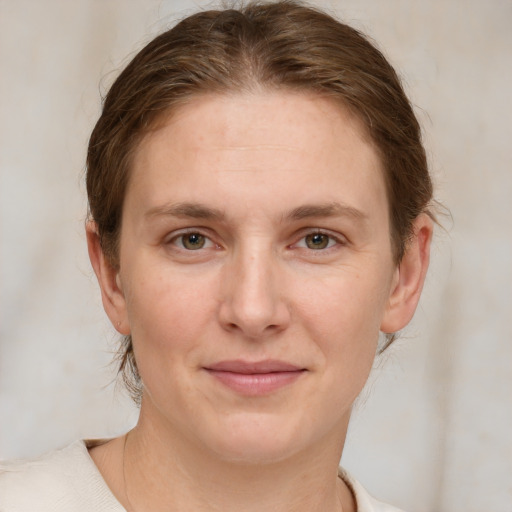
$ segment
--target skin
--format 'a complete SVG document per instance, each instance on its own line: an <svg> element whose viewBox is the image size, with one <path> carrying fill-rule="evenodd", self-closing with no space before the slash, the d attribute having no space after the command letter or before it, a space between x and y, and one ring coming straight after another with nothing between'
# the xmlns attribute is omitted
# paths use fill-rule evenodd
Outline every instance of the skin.
<svg viewBox="0 0 512 512"><path fill-rule="evenodd" d="M399 331L412 319L428 267L432 222L423 214L415 222L413 238L400 265L393 262L386 191L380 160L356 118L338 105L320 96L285 92L261 92L252 94L200 96L178 109L161 128L148 134L136 153L123 211L118 269L111 266L103 255L93 221L87 227L90 257L101 287L105 310L120 333L131 334L144 389L139 423L129 435L91 450L91 455L117 498L128 510L319 511L355 510L352 495L337 474L352 405L367 379L375 354L379 333ZM221 382L208 368L222 360L280 360L302 369L297 378L271 392L242 393Z"/></svg>

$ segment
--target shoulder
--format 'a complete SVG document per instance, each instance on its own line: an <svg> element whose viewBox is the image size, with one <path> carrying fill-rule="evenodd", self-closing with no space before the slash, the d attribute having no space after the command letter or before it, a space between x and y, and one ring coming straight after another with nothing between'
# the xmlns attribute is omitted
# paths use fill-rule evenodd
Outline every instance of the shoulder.
<svg viewBox="0 0 512 512"><path fill-rule="evenodd" d="M361 484L343 469L339 467L339 475L350 488L354 495L357 507L357 512L404 512L402 510L379 501L374 498L365 490Z"/></svg>
<svg viewBox="0 0 512 512"><path fill-rule="evenodd" d="M40 512L79 512L93 510L98 511L123 512L124 510L110 492L88 453L87 447L83 441L78 441L63 449L54 451L36 459L28 461L14 461L0 464L0 511L5 512L32 512L36 510Z"/></svg>

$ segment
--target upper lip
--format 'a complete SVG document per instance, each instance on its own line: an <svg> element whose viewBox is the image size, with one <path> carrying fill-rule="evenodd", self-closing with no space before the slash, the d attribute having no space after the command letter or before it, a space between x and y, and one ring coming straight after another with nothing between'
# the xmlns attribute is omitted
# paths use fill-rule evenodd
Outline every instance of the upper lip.
<svg viewBox="0 0 512 512"><path fill-rule="evenodd" d="M273 360L269 359L255 362L240 360L231 360L221 361L205 367L207 370L228 372L244 374L260 374L282 372L291 372L304 370L305 369L290 363L278 360Z"/></svg>

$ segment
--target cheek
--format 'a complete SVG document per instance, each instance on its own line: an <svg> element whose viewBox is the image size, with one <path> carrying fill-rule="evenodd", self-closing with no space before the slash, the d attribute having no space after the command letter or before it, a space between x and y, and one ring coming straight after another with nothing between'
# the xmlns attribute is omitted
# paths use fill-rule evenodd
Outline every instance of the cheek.
<svg viewBox="0 0 512 512"><path fill-rule="evenodd" d="M388 280L370 268L366 268L364 272L358 272L352 268L338 273L306 280L295 280L296 284L292 293L296 298L295 303L301 311L300 316L306 320L309 328L321 331L325 334L325 338L329 339L336 335L341 336L348 343L352 340L363 339L371 333L378 334L381 320L388 297Z"/></svg>
<svg viewBox="0 0 512 512"><path fill-rule="evenodd" d="M347 383L354 380L347 378L351 374L356 382L363 379L363 384L372 365L378 342L380 325L387 298L387 281L378 278L378 274L372 278L369 273L348 272L341 276L309 281L309 285L294 291L299 300L295 303L300 310L296 315L302 319L304 327L315 342L326 366L331 369L330 378L337 381L341 377L343 382Z"/></svg>
<svg viewBox="0 0 512 512"><path fill-rule="evenodd" d="M186 277L154 267L151 271L146 270L151 267L143 265L144 273L138 278L133 278L126 296L129 321L137 360L142 373L147 360L153 367L162 366L162 361L169 362L183 358L185 353L193 352L201 337L208 329L207 325L213 314L214 306L212 286L206 280L199 280L202 284L193 283Z"/></svg>

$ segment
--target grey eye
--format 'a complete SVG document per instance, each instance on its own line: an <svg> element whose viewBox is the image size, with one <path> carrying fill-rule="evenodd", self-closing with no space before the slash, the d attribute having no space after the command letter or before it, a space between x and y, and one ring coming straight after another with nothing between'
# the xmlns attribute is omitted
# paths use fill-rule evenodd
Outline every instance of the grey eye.
<svg viewBox="0 0 512 512"><path fill-rule="evenodd" d="M310 249L317 250L326 248L329 244L330 238L328 235L320 233L316 233L305 236L305 240L306 246Z"/></svg>

